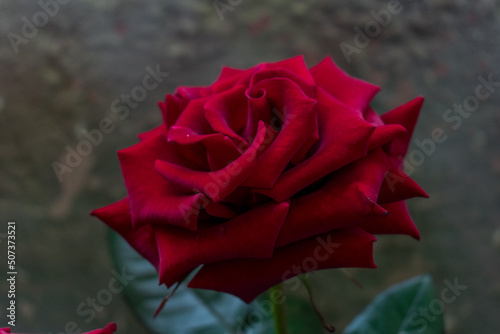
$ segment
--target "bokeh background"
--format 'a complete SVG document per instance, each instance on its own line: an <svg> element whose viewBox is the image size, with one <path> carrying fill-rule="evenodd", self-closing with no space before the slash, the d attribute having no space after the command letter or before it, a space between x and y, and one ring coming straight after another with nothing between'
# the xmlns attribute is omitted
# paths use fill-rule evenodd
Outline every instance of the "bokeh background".
<svg viewBox="0 0 500 334"><path fill-rule="evenodd" d="M322 0L311 2L283 0L218 1L232 7L219 16L213 1L131 0L60 0L56 13L34 32L24 29L26 21L43 23L42 6L38 1L18 0L0 2L0 233L6 233L7 220L17 221L17 332L64 332L67 321L75 321L84 331L99 327L112 320L118 323L120 333L147 333L128 309L122 295L117 295L88 325L76 311L78 305L108 286L112 266L106 242L106 226L88 215L89 211L122 198L126 193L115 151L136 143L136 134L154 127L162 121L156 103L179 85L207 85L215 80L222 66L249 67L259 62L274 61L302 54L310 67L328 55L347 72L383 87L372 105L381 114L421 94L427 98L413 138L420 140L430 139L434 128L443 128L447 137L411 174L430 195L430 199L409 200L410 211L422 234L421 242L403 236L381 237L374 246L378 270L350 270L365 287L361 291L340 272L333 270L316 273L312 278L319 304L329 322L341 329L378 293L391 285L426 271L433 276L438 294L445 286L443 280L457 280L468 287L445 311L447 333L474 333L497 334L500 323L500 181L500 87L493 87L491 94L467 117L460 117L460 124L443 119L449 109L475 93L479 76L500 82L500 7L492 0L437 0L421 1L401 0L402 11L347 60L340 43L354 45L355 27L365 30L365 25L373 19L371 12L387 9L389 1L367 0L334 1ZM74 149L83 137L82 131L97 128L104 117L111 118L116 126L88 156L59 182L52 166L53 161L64 162L68 146ZM110 110L112 102L142 82L147 66L157 66L170 75L122 120ZM0 326L5 325L6 285L3 278L0 284ZM5 242L1 242L1 273L6 275ZM14 33L25 39L14 47ZM294 293L306 298L305 288ZM413 145L409 152L421 149Z"/></svg>

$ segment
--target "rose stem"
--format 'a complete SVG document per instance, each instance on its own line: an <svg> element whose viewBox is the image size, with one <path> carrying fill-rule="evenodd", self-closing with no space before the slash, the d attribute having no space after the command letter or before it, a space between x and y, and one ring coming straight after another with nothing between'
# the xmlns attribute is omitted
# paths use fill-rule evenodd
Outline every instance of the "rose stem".
<svg viewBox="0 0 500 334"><path fill-rule="evenodd" d="M276 334L288 334L285 312L285 302L278 302L274 304L275 308L273 315L274 319L275 329ZM269 293L270 291L270 296L277 295L283 295L283 291L282 284L280 283L270 288Z"/></svg>
<svg viewBox="0 0 500 334"><path fill-rule="evenodd" d="M325 319L321 312L319 310L316 304L313 293L312 286L306 275L299 275L299 277L304 284L308 292L311 304L321 324L325 330L332 333L336 331L334 326L328 324Z"/></svg>

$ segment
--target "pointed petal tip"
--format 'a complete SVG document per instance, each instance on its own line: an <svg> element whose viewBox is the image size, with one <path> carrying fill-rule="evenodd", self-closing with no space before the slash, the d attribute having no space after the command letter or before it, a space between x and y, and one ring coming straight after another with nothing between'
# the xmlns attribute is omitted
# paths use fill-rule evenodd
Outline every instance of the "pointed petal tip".
<svg viewBox="0 0 500 334"><path fill-rule="evenodd" d="M381 204L385 204L405 200L416 197L429 198L429 195L407 174L402 170L394 166L387 174L383 184L380 190L377 202Z"/></svg>
<svg viewBox="0 0 500 334"><path fill-rule="evenodd" d="M362 195L363 199L363 203L365 210L366 213L381 216L387 216L389 213L386 209L381 206L374 201L367 195L363 193Z"/></svg>
<svg viewBox="0 0 500 334"><path fill-rule="evenodd" d="M417 114L418 115L423 104L425 100L425 99L422 95L418 96L412 100L401 106L407 106L414 110Z"/></svg>
<svg viewBox="0 0 500 334"><path fill-rule="evenodd" d="M372 209L374 214L377 215L387 216L389 213L388 211L379 205L375 203Z"/></svg>
<svg viewBox="0 0 500 334"><path fill-rule="evenodd" d="M381 115L381 117L385 124L400 124L404 126L411 135L418 118L421 108L423 104L424 100L423 96L419 96L408 102L391 110L385 114Z"/></svg>

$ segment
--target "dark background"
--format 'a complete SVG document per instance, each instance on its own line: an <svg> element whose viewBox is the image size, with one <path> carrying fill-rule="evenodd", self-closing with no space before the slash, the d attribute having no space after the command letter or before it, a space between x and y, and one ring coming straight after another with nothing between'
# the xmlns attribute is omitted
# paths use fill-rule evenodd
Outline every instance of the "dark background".
<svg viewBox="0 0 500 334"><path fill-rule="evenodd" d="M152 128L162 121L156 103L179 85L207 85L215 80L222 66L244 67L303 54L310 67L329 55L348 73L381 86L382 90L372 103L381 114L421 94L426 99L414 137L420 141L431 138L433 129L442 128L447 136L411 175L430 193L430 199L409 200L410 211L422 234L420 243L404 236L381 237L374 247L378 270L351 270L366 288L359 290L337 270L316 273L312 278L320 306L329 321L341 329L378 293L393 284L427 271L433 276L438 294L445 286L443 280L457 280L468 287L445 311L447 333L498 333L500 304L500 219L499 87L454 129L443 117L448 109L474 94L480 76L500 81L499 19L500 9L492 0L460 1L439 0L427 1L401 0L402 13L392 15L389 23L348 61L339 47L342 42L354 45L355 27L363 29L373 18L370 12L387 9L389 1L361 0L339 1L242 1L220 18L211 1L123 0L62 1L54 16L15 51L11 43L12 33L22 36L23 16L31 22L42 7L35 0L1 1L0 15L0 233L6 233L7 220L17 221L17 332L63 332L66 322L74 321L85 331L116 321L120 333L146 333L128 310L122 295L118 295L88 324L76 312L77 305L106 287L112 275L104 225L87 214L90 210L122 198L126 194L115 151L137 142L136 134ZM116 127L60 184L51 164L64 161L67 145L73 148L83 139L82 131L97 128L104 117L112 118ZM171 74L122 120L111 111L111 102L141 83L148 66L157 66ZM6 285L2 278L0 326L5 325ZM1 254L1 271L5 273L6 265ZM3 255L6 243L0 238ZM410 151L420 150L414 143ZM295 292L306 297L304 290Z"/></svg>

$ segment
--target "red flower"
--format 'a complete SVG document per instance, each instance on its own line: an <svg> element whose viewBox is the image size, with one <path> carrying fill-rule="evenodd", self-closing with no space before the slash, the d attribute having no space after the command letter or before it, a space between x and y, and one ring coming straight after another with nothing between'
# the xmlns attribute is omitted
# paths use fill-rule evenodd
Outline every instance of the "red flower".
<svg viewBox="0 0 500 334"><path fill-rule="evenodd" d="M90 332L82 333L83 334L113 334L117 329L116 325L113 323L109 323L106 327L102 329L98 329ZM0 334L7 334L11 333L10 328L0 328Z"/></svg>
<svg viewBox="0 0 500 334"><path fill-rule="evenodd" d="M189 283L190 287L229 292L248 302L271 286L303 272L337 267L374 267L372 252L373 234L408 234L418 239L419 234L408 214L404 200L416 196L427 196L421 188L402 172L401 167L423 100L418 98L379 117L369 106L370 101L380 88L346 75L328 58L311 69L307 68L301 56L276 63L261 64L246 70L224 68L216 82L207 87L179 87L174 95L167 95L165 102L160 103L165 124L139 136L142 142L118 152L129 197L92 213L120 234L158 269L161 283L171 286L199 266L204 266Z"/></svg>

